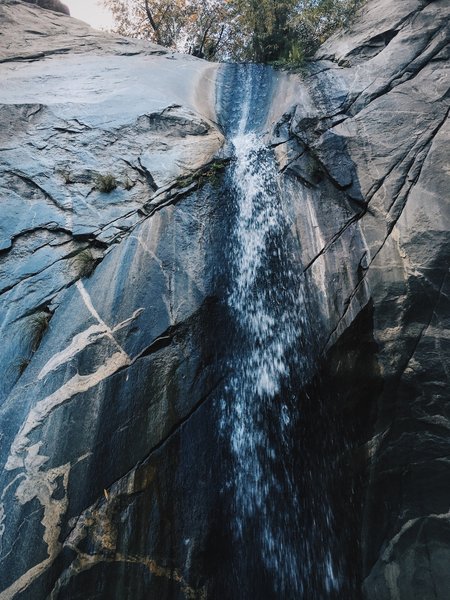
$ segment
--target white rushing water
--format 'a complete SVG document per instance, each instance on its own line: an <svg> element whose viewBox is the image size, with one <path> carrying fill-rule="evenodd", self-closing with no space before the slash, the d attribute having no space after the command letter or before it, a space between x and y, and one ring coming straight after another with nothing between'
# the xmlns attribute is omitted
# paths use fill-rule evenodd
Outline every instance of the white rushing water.
<svg viewBox="0 0 450 600"><path fill-rule="evenodd" d="M291 389L293 380L300 384L305 382L311 369L312 352L310 319L306 308L305 285L288 220L282 206L279 176L273 154L265 145L257 131L252 131L252 98L255 92L251 69L242 83L242 104L238 122L231 140L234 158L230 176L231 195L235 203L235 223L230 245L231 279L228 304L237 334L237 348L230 365L232 373L221 408L221 431L228 443L232 465L230 487L233 493L234 511L233 527L236 539L243 541L250 535L266 569L273 574L274 592L281 598L303 598L305 580L313 569L322 573L324 589L336 590L338 585L330 552L323 548L320 566L313 547L317 541L301 530L302 498L291 461L295 434L294 426L300 417L296 391ZM331 515L325 499L316 512L318 521L331 520Z"/></svg>

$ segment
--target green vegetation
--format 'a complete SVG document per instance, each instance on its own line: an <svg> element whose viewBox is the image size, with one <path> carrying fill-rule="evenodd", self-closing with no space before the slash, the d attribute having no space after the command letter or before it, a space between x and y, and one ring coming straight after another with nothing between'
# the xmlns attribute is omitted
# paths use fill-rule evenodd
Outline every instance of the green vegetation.
<svg viewBox="0 0 450 600"><path fill-rule="evenodd" d="M347 25L362 0L171 0L102 0L112 12L116 23L116 31L123 35L145 38L166 47L211 60L250 61L295 67L301 65L306 57L311 56L322 42L336 30Z"/></svg>
<svg viewBox="0 0 450 600"><path fill-rule="evenodd" d="M20 377L27 368L31 361L32 357L38 349L45 334L49 326L50 320L53 315L48 309L43 309L33 314L24 320L23 327L23 334L24 342L28 343L27 354L19 358L12 366L19 374Z"/></svg>
<svg viewBox="0 0 450 600"><path fill-rule="evenodd" d="M30 345L32 352L35 352L39 346L45 333L48 328L51 316L51 313L44 311L40 311L31 316L28 320L27 323L30 339Z"/></svg>
<svg viewBox="0 0 450 600"><path fill-rule="evenodd" d="M218 186L221 181L221 177L225 168L229 161L227 160L215 160L215 161L206 166L201 172L199 176L199 185L202 185L206 183L209 183L214 186Z"/></svg>
<svg viewBox="0 0 450 600"><path fill-rule="evenodd" d="M127 191L131 190L134 186L135 185L133 181L127 176L123 185L124 185L124 189Z"/></svg>
<svg viewBox="0 0 450 600"><path fill-rule="evenodd" d="M25 320L24 325L24 336L29 345L27 356L24 356L18 359L14 366L21 376L30 363L32 356L37 350L48 328L52 313L46 310L40 310Z"/></svg>
<svg viewBox="0 0 450 600"><path fill-rule="evenodd" d="M28 366L30 362L30 358L21 358L17 363L17 369L19 373L21 376Z"/></svg>
<svg viewBox="0 0 450 600"><path fill-rule="evenodd" d="M94 271L97 263L97 259L94 256L92 252L89 248L85 248L85 249L78 253L71 261L79 277L89 277Z"/></svg>
<svg viewBox="0 0 450 600"><path fill-rule="evenodd" d="M222 174L229 161L227 158L222 160L216 160L213 162L192 173L178 177L175 184L176 187L184 188L196 183L198 189L207 183L209 183L214 186L218 185Z"/></svg>
<svg viewBox="0 0 450 600"><path fill-rule="evenodd" d="M96 187L100 192L105 193L110 193L117 188L118 183L114 175L109 173L102 175L103 174L98 174L95 179L95 183Z"/></svg>
<svg viewBox="0 0 450 600"><path fill-rule="evenodd" d="M63 170L61 173L62 176L66 185L68 185L74 183L71 172L68 170Z"/></svg>
<svg viewBox="0 0 450 600"><path fill-rule="evenodd" d="M293 42L290 50L286 56L272 61L270 61L270 65L276 68L288 70L294 72L300 72L304 69L306 57L304 51L299 43Z"/></svg>

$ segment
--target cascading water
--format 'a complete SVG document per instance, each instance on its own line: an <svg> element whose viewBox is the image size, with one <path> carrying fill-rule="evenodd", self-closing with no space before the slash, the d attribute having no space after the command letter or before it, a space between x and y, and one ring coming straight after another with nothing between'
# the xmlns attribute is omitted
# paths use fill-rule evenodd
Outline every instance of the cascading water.
<svg viewBox="0 0 450 600"><path fill-rule="evenodd" d="M247 580L255 579L235 598L272 598L317 600L339 597L338 567L334 564L329 540L332 527L332 514L324 490L317 489L319 500L315 501L307 487L315 479L306 460L297 460L298 425L302 418L298 392L311 375L314 366L313 335L307 303L307 287L300 263L298 242L292 234L291 225L282 208L282 186L273 153L263 142L264 110L270 99L273 74L269 69L252 65L235 66L233 88L240 91L239 109L229 117L228 130L233 160L228 179L229 194L234 203L234 226L230 237L229 254L231 269L228 303L235 335L233 356L230 360L230 376L221 406L220 428L223 441L228 447L231 466L227 489L232 499L232 531L237 547L251 547L252 558L246 550L240 559L245 566Z"/></svg>

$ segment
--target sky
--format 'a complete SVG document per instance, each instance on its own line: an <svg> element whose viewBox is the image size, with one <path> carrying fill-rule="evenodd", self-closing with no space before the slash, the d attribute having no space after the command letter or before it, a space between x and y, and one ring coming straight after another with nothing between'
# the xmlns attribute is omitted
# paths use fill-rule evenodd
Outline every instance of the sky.
<svg viewBox="0 0 450 600"><path fill-rule="evenodd" d="M94 27L98 29L108 29L112 27L113 23L111 13L101 4L101 0L62 0L70 9L71 16L82 20Z"/></svg>

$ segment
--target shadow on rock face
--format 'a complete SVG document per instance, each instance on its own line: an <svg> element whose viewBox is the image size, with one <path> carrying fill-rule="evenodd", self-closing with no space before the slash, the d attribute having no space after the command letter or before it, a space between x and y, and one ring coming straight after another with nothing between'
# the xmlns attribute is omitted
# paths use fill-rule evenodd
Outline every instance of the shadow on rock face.
<svg viewBox="0 0 450 600"><path fill-rule="evenodd" d="M58 0L24 0L25 2L36 5L42 8L65 14L70 16L70 11L68 7L64 4Z"/></svg>

